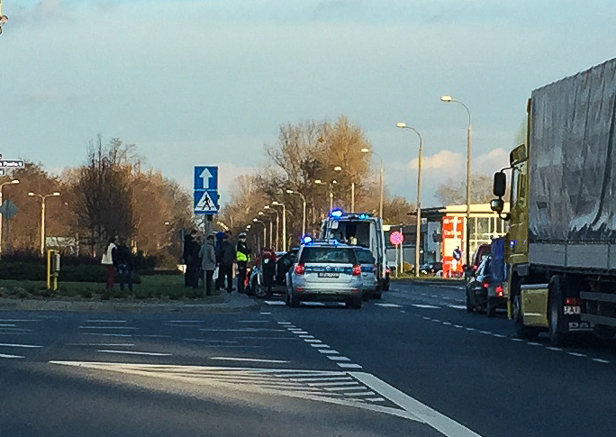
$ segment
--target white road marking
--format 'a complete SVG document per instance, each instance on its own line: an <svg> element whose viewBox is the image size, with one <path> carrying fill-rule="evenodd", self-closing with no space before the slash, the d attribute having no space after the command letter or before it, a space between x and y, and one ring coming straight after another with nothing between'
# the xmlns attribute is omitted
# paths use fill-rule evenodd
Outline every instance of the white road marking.
<svg viewBox="0 0 616 437"><path fill-rule="evenodd" d="M605 364L609 364L610 362L610 361L602 359L597 358L593 358L595 359L592 359L592 361Z"/></svg>
<svg viewBox="0 0 616 437"><path fill-rule="evenodd" d="M0 319L0 323L12 323L31 322L39 322L42 320L32 319Z"/></svg>
<svg viewBox="0 0 616 437"><path fill-rule="evenodd" d="M354 397L367 396L374 396L375 394L374 392L370 391L362 391L364 392L356 393L354 392L350 393L344 392L343 394L346 396Z"/></svg>
<svg viewBox="0 0 616 437"><path fill-rule="evenodd" d="M456 328L463 328L463 326L461 325L452 325Z"/></svg>
<svg viewBox="0 0 616 437"><path fill-rule="evenodd" d="M322 377L305 377L291 378L292 381L303 382L309 383L309 382L332 381L346 381L350 382L354 380L348 376L344 376Z"/></svg>
<svg viewBox="0 0 616 437"><path fill-rule="evenodd" d="M447 322L443 322L443 325L451 326L452 324L453 323Z"/></svg>
<svg viewBox="0 0 616 437"><path fill-rule="evenodd" d="M468 327L464 328L468 331L476 331L476 329Z"/></svg>
<svg viewBox="0 0 616 437"><path fill-rule="evenodd" d="M80 326L77 328L82 329L91 329L95 330L98 329L111 330L115 329L124 330L138 330L140 329L135 327L121 326Z"/></svg>
<svg viewBox="0 0 616 437"><path fill-rule="evenodd" d="M402 310L400 310L400 313L406 314L406 311Z"/></svg>
<svg viewBox="0 0 616 437"><path fill-rule="evenodd" d="M311 335L301 335L298 337L302 338L307 339L314 339L315 337Z"/></svg>
<svg viewBox="0 0 616 437"><path fill-rule="evenodd" d="M429 317L423 316L421 317L425 320L431 320L431 318Z"/></svg>
<svg viewBox="0 0 616 437"><path fill-rule="evenodd" d="M448 304L447 307L455 309L462 309L466 310L466 306L464 305L460 305Z"/></svg>
<svg viewBox="0 0 616 437"><path fill-rule="evenodd" d="M498 338L506 338L506 336L500 334L494 333L492 335Z"/></svg>
<svg viewBox="0 0 616 437"><path fill-rule="evenodd" d="M293 323L286 321L280 321L276 323L279 323L277 324L284 325L290 325Z"/></svg>
<svg viewBox="0 0 616 437"><path fill-rule="evenodd" d="M305 342L310 343L322 343L322 341L317 339L304 339Z"/></svg>
<svg viewBox="0 0 616 437"><path fill-rule="evenodd" d="M239 323L270 323L270 321L268 320L240 320Z"/></svg>
<svg viewBox="0 0 616 437"><path fill-rule="evenodd" d="M422 421L448 437L481 437L480 435L467 428L435 410L400 391L379 379L373 375L361 372L350 372L351 375L377 392L382 396L388 399Z"/></svg>
<svg viewBox="0 0 616 437"><path fill-rule="evenodd" d="M291 332L297 335L303 334L304 334L304 335L309 333L307 332L302 330L296 331L297 330L292 330Z"/></svg>
<svg viewBox="0 0 616 437"><path fill-rule="evenodd" d="M97 352L101 353L122 354L134 355L153 356L172 356L172 354L164 353L149 352L135 351L115 350L103 349L101 350L97 350Z"/></svg>
<svg viewBox="0 0 616 437"><path fill-rule="evenodd" d="M424 309L440 309L441 307L433 305L423 304L410 304L414 307Z"/></svg>
<svg viewBox="0 0 616 437"><path fill-rule="evenodd" d="M8 347L27 348L41 348L44 346L37 345L17 344L4 343L0 343L0 347Z"/></svg>
<svg viewBox="0 0 616 437"><path fill-rule="evenodd" d="M579 353L573 352L567 352L569 355L579 357L587 357L587 355Z"/></svg>
<svg viewBox="0 0 616 437"><path fill-rule="evenodd" d="M223 361L229 361L250 362L273 363L288 363L291 361L281 360L260 359L256 358L248 358L226 357L211 357L208 359L212 360Z"/></svg>
<svg viewBox="0 0 616 437"><path fill-rule="evenodd" d="M356 369L361 369L362 367L363 366L353 363L336 363L339 367L343 368Z"/></svg>
<svg viewBox="0 0 616 437"><path fill-rule="evenodd" d="M0 327L15 327L18 325L14 324L0 324Z"/></svg>
<svg viewBox="0 0 616 437"><path fill-rule="evenodd" d="M2 334L14 334L32 332L34 331L31 329L22 328L8 327L7 327L0 328L3 332L0 332Z"/></svg>
<svg viewBox="0 0 616 437"><path fill-rule="evenodd" d="M335 350L331 349L317 349L320 353L327 354L339 354L339 352Z"/></svg>
<svg viewBox="0 0 616 437"><path fill-rule="evenodd" d="M330 356L327 356L327 358L333 361L351 361L350 358L344 356L338 355L334 355Z"/></svg>
<svg viewBox="0 0 616 437"><path fill-rule="evenodd" d="M86 323L127 323L127 321L125 320L110 320L102 319L99 319L95 320L86 320Z"/></svg>
<svg viewBox="0 0 616 437"><path fill-rule="evenodd" d="M100 347L133 347L136 345L133 343L65 343L66 346L84 346L89 347L87 346Z"/></svg>
<svg viewBox="0 0 616 437"><path fill-rule="evenodd" d="M309 306L325 306L325 303L321 302L301 302L302 305Z"/></svg>
<svg viewBox="0 0 616 437"><path fill-rule="evenodd" d="M185 338L184 341L206 342L211 343L235 343L233 344L239 343L239 341L223 340L208 339L190 338Z"/></svg>
<svg viewBox="0 0 616 437"><path fill-rule="evenodd" d="M270 315L273 313L269 312L260 312L260 315Z"/></svg>
<svg viewBox="0 0 616 437"><path fill-rule="evenodd" d="M292 337L261 337L241 336L237 336L236 339L251 340L270 340L291 341L300 341L296 338Z"/></svg>
<svg viewBox="0 0 616 437"><path fill-rule="evenodd" d="M557 347L547 346L546 345L546 349L553 351L562 351L562 349Z"/></svg>
<svg viewBox="0 0 616 437"><path fill-rule="evenodd" d="M286 332L285 330L281 329L256 328L233 328L229 329L207 328L200 328L200 331L209 332Z"/></svg>
<svg viewBox="0 0 616 437"><path fill-rule="evenodd" d="M351 379L350 381L332 382L330 382L308 383L309 386L318 387L339 387L352 385L356 385L358 384L356 380Z"/></svg>
<svg viewBox="0 0 616 437"><path fill-rule="evenodd" d="M171 338L171 335L162 335L152 334L150 335L136 335L136 337L151 338Z"/></svg>
<svg viewBox="0 0 616 437"><path fill-rule="evenodd" d="M478 332L485 335L491 335L492 333L487 331L479 330Z"/></svg>
<svg viewBox="0 0 616 437"><path fill-rule="evenodd" d="M395 304L389 303L377 303L374 305L387 308L402 308L402 305Z"/></svg>
<svg viewBox="0 0 616 437"><path fill-rule="evenodd" d="M284 306L285 304L285 302L281 301L267 301L267 300L263 302L268 305Z"/></svg>
<svg viewBox="0 0 616 437"><path fill-rule="evenodd" d="M194 386L214 387L223 390L233 389L254 394L265 394L291 397L363 409L374 412L379 412L429 425L446 437L481 437L476 433L391 386L373 375L362 372L307 371L283 369L228 368L221 367L177 366L145 364L50 361L51 364L81 367L97 370L114 371L121 373L150 377L190 384ZM298 390L292 385L283 384L282 386L276 384L281 378L302 377L330 377L343 375L350 376L366 387L363 394L352 393L353 397L346 399L339 394L322 392L304 387ZM234 382L234 375L255 377L254 383ZM390 400L395 407L376 404ZM205 388L202 395L207 397L211 389ZM268 377L270 382L259 382Z"/></svg>
<svg viewBox="0 0 616 437"><path fill-rule="evenodd" d="M515 342L521 342L525 341L523 339L515 338L511 338L509 339Z"/></svg>
<svg viewBox="0 0 616 437"><path fill-rule="evenodd" d="M330 348L330 346L326 344L322 343L316 343L318 344L311 343L310 346L317 348Z"/></svg>
<svg viewBox="0 0 616 437"><path fill-rule="evenodd" d="M366 386L360 384L355 381L355 386L351 387L352 386L332 387L323 387L325 390L335 392L342 391L346 392L347 391L355 391L360 390L364 391L366 390Z"/></svg>
<svg viewBox="0 0 616 437"><path fill-rule="evenodd" d="M542 344L534 342L528 342L527 344L534 346L542 346Z"/></svg>
<svg viewBox="0 0 616 437"><path fill-rule="evenodd" d="M133 335L129 334L125 334L105 333L90 333L86 332L84 333L80 333L83 335L98 336L109 337L133 337Z"/></svg>
<svg viewBox="0 0 616 437"><path fill-rule="evenodd" d="M0 354L0 358L15 359L21 359L25 358L24 356L12 355L4 354Z"/></svg>

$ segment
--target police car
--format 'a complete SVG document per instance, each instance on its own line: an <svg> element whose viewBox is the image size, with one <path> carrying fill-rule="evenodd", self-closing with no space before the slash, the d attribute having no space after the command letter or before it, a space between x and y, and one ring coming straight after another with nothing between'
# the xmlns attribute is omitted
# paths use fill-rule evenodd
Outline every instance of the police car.
<svg viewBox="0 0 616 437"><path fill-rule="evenodd" d="M379 299L381 298L381 293L378 289L378 284L377 273L378 269L376 265L375 260L371 252L368 248L358 247L354 247L359 265L360 264L362 272L361 276L362 278L363 297L365 301L372 297Z"/></svg>
<svg viewBox="0 0 616 437"><path fill-rule="evenodd" d="M298 307L301 300L325 300L342 301L352 308L359 309L362 305L362 271L354 247L349 245L340 244L336 241L314 241L306 240L300 248L296 262L287 275L286 304L292 307Z"/></svg>

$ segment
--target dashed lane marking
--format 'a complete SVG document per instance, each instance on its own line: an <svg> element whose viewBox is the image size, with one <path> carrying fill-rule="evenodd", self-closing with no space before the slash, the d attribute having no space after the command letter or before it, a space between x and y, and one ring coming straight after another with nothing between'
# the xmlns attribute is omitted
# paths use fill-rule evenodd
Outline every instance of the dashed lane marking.
<svg viewBox="0 0 616 437"><path fill-rule="evenodd" d="M387 308L402 308L402 305L395 304L389 303L377 303L374 305Z"/></svg>
<svg viewBox="0 0 616 437"><path fill-rule="evenodd" d="M587 355L585 354L574 352L567 352L567 354L572 356L579 357L587 357Z"/></svg>
<svg viewBox="0 0 616 437"><path fill-rule="evenodd" d="M361 369L362 367L361 365L353 363L336 363L339 367L343 368L352 369Z"/></svg>
<svg viewBox="0 0 616 437"><path fill-rule="evenodd" d="M117 350L101 349L103 350L98 350L96 351L100 353L119 354L129 355L150 356L155 356L159 357L172 356L172 354L166 353L151 352L135 351Z"/></svg>
<svg viewBox="0 0 616 437"><path fill-rule="evenodd" d="M333 349L317 349L320 353L325 354L339 354L339 352Z"/></svg>
<svg viewBox="0 0 616 437"><path fill-rule="evenodd" d="M410 305L416 308L427 309L439 309L442 307L433 305L425 304L412 304Z"/></svg>
<svg viewBox="0 0 616 437"><path fill-rule="evenodd" d="M125 320L119 320L101 319L96 319L92 320L86 320L86 323L127 323L127 321Z"/></svg>
<svg viewBox="0 0 616 437"><path fill-rule="evenodd" d="M0 358L13 359L23 359L26 357L17 355L4 354L0 354Z"/></svg>
<svg viewBox="0 0 616 437"><path fill-rule="evenodd" d="M136 327L120 326L80 326L77 328L82 329L90 329L95 330L99 329L108 330L115 330L113 329L122 330L137 330L141 329Z"/></svg>
<svg viewBox="0 0 616 437"><path fill-rule="evenodd" d="M594 358L591 360L599 363L608 364L610 363L610 361L602 359L597 358Z"/></svg>
<svg viewBox="0 0 616 437"><path fill-rule="evenodd" d="M265 304L275 306L285 306L285 302L279 301L269 301L268 300L264 301Z"/></svg>
<svg viewBox="0 0 616 437"><path fill-rule="evenodd" d="M5 347L24 348L41 348L44 347L40 345L36 345L18 344L4 343L0 343L0 347Z"/></svg>
<svg viewBox="0 0 616 437"><path fill-rule="evenodd" d="M339 355L329 355L331 356L327 356L327 358L333 361L351 361L351 359L347 357Z"/></svg>
<svg viewBox="0 0 616 437"><path fill-rule="evenodd" d="M133 347L136 345L133 343L65 343L65 346L89 347Z"/></svg>

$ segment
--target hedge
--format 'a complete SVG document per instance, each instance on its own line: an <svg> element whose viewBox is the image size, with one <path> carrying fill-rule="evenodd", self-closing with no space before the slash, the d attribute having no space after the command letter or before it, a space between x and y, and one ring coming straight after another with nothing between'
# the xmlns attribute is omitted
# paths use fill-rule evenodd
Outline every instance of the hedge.
<svg viewBox="0 0 616 437"><path fill-rule="evenodd" d="M46 265L40 262L8 262L3 259L0 263L0 279L23 280L46 281ZM62 265L58 280L69 282L88 282L105 283L107 279L107 268L98 264L83 264L81 265ZM133 281L136 283L141 283L141 279L139 274L133 272ZM118 282L118 278L116 274L116 282Z"/></svg>

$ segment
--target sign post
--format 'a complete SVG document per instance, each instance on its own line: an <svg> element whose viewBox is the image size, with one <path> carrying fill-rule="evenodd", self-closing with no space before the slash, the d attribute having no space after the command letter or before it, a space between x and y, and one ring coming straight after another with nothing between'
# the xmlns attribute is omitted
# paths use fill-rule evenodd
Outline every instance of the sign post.
<svg viewBox="0 0 616 437"><path fill-rule="evenodd" d="M403 249L402 244L404 240L403 234L399 231L395 231L390 234L390 242L395 245L396 261L396 277L399 277L399 273L403 271L403 255L402 251ZM398 250L400 247L400 257L398 257ZM398 266L398 259L400 260L400 264Z"/></svg>

